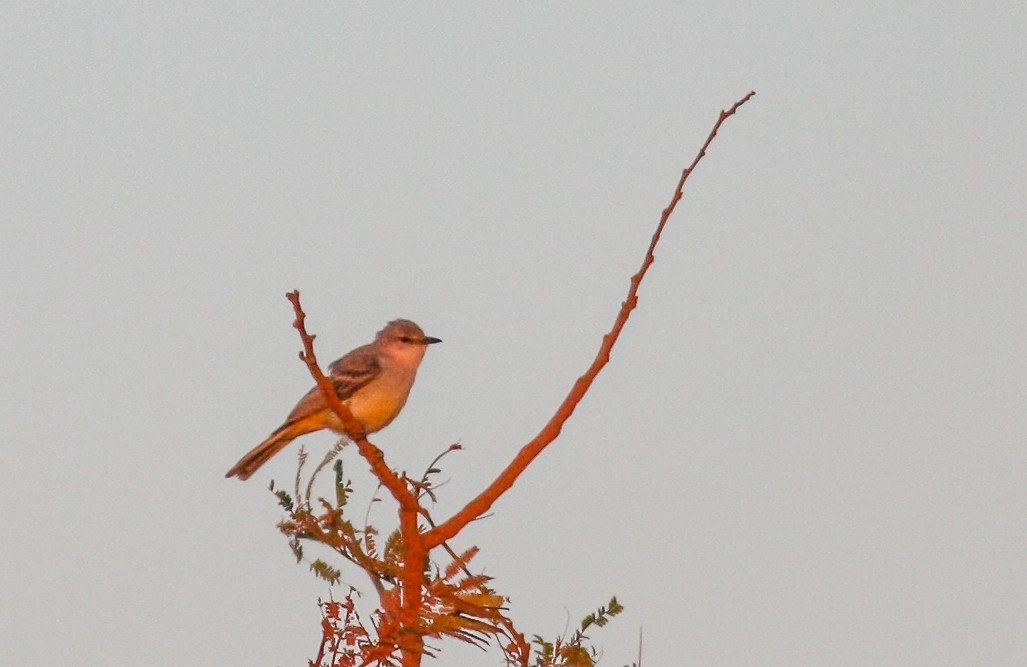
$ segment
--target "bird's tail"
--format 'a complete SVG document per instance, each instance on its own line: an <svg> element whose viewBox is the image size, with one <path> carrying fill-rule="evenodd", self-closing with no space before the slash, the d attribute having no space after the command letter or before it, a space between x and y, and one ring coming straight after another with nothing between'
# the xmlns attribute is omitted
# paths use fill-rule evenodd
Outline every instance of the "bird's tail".
<svg viewBox="0 0 1027 667"><path fill-rule="evenodd" d="M295 438L308 432L301 427L300 423L294 422L288 422L279 428L266 439L242 457L226 474L226 479L235 476L242 480L246 480L276 454L292 442Z"/></svg>

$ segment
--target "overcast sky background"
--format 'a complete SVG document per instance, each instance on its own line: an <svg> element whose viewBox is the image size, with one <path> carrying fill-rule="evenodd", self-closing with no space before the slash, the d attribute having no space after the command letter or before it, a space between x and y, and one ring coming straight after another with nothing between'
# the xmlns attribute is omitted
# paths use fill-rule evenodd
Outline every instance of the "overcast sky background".
<svg viewBox="0 0 1027 667"><path fill-rule="evenodd" d="M613 359L556 442L501 501L454 546L480 545L477 565L492 576L524 631L552 636L616 594L628 611L594 636L612 667L634 661L642 625L646 665L1027 665L1027 86L1027 7L1022 2L968 3L577 3L495 7L472 2L273 5L7 3L0 10L0 309L3 537L0 541L0 657L10 665L304 665L316 652L322 583L295 564L275 525L281 514L265 485L295 473L295 447L244 483L222 478L229 466L276 427L310 384L284 293L299 288L324 363L369 340L387 320L406 316L445 341L429 350L407 409L375 439L395 468L418 473L452 441L467 449L447 459L437 516L445 517L485 485L538 430L591 358L612 321L673 186L721 111L753 88L759 94L725 125L670 225ZM443 665L495 665L500 658L445 644ZM354 451L345 452L348 469L365 493L370 483ZM333 441L328 435L305 439L318 454Z"/></svg>

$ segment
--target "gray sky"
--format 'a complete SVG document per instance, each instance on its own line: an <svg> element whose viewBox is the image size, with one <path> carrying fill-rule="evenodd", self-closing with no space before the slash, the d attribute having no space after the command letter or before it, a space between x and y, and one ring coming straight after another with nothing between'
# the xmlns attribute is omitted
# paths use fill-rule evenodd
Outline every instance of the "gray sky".
<svg viewBox="0 0 1027 667"><path fill-rule="evenodd" d="M645 665L1007 665L1027 663L1027 177L1027 10L1022 3L848 3L586 3L483 8L479 3L332 5L256 8L245 4L94 7L14 2L0 8L0 277L3 447L0 654L11 665L302 665L316 651L321 584L295 563L274 526L280 514L265 484L293 477L294 448L245 484L222 478L229 465L276 427L309 384L284 292L299 288L324 362L368 340L387 320L406 316L446 342L431 349L402 418L375 438L394 467L419 472L452 441L468 449L448 459L438 516L446 516L486 483L539 428L589 361L611 322L679 173L703 141L717 113L753 88L759 95L728 123L687 190L612 362L558 440L458 547L474 543L524 631L552 636L616 594L629 610L595 637L609 666L634 660L638 627L645 626ZM496 664L499 658L455 648L443 665ZM346 462L360 488L370 485L354 451ZM306 439L319 454L333 439Z"/></svg>

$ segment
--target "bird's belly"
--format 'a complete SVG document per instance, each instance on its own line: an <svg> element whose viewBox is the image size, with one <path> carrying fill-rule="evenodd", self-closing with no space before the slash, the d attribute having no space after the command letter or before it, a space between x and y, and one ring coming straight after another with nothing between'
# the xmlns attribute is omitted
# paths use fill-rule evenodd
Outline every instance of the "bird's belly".
<svg viewBox="0 0 1027 667"><path fill-rule="evenodd" d="M383 428L392 422L404 405L408 394L404 393L398 394L394 391L377 392L367 388L344 402L355 417L363 426L366 433L373 433Z"/></svg>

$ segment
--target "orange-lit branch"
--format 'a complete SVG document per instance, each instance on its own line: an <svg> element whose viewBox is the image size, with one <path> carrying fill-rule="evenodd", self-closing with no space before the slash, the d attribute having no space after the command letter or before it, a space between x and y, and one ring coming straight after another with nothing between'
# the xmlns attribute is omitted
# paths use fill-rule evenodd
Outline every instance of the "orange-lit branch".
<svg viewBox="0 0 1027 667"><path fill-rule="evenodd" d="M600 371L608 363L611 351L637 302L637 292L643 278L654 261L654 252L669 218L682 196L685 182L704 156L722 124L756 93L751 91L725 111L722 111L703 145L690 165L683 171L669 204L663 211L639 271L631 278L629 291L617 315L612 328L604 337L595 359L583 375L579 377L553 416L536 437L524 446L512 461L486 489L450 518L423 535L424 545L429 550L452 538L469 522L485 514L502 494L507 491L526 468L560 433L564 424L587 392Z"/></svg>
<svg viewBox="0 0 1027 667"><path fill-rule="evenodd" d="M338 397L332 382L320 369L313 348L313 342L316 336L308 333L305 328L305 315L300 303L299 291L292 291L286 295L293 306L296 318L293 324L300 334L304 349L298 356L306 364L322 393L328 405L339 418L349 436L357 445L360 452L368 462L374 473L402 505L404 496L411 496L410 491L394 472L385 464L382 453L379 449L367 440L363 427Z"/></svg>
<svg viewBox="0 0 1027 667"><path fill-rule="evenodd" d="M400 579L402 601L399 617L399 626L403 628L417 628L423 593L423 563L428 550L424 543L418 524L419 506L416 494L406 483L389 468L380 449L368 441L362 426L338 397L331 381L322 372L317 362L313 347L314 335L308 334L305 328L305 314L302 309L298 290L287 294L296 315L294 326L300 334L304 349L300 356L307 366L321 391L328 405L340 419L347 433L370 466L373 473L388 490L399 505L400 529L404 546L404 556ZM406 633L402 638L403 665L418 665L423 650L423 639L418 633Z"/></svg>

